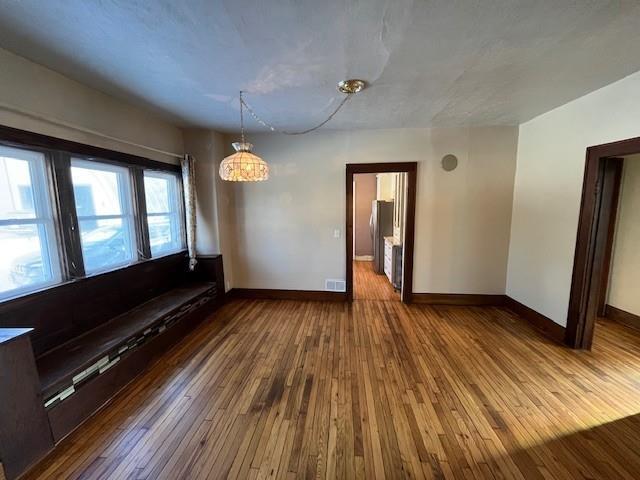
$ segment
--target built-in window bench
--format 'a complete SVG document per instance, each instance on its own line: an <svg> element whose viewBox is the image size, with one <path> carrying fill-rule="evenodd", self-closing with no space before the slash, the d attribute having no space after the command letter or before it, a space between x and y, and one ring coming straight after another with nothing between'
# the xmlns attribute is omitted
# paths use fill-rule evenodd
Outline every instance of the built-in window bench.
<svg viewBox="0 0 640 480"><path fill-rule="evenodd" d="M216 301L215 283L195 283L188 286L176 288L155 298L48 352L36 360L45 408L48 414L54 439L59 440L106 402L118 390L139 372L146 363L145 359L158 348L156 343L163 343L175 334L174 328L184 330L186 325L178 325L183 321L187 322L190 316L208 303ZM171 330L169 336L161 338L167 330ZM110 370L117 365L118 369Z"/></svg>
<svg viewBox="0 0 640 480"><path fill-rule="evenodd" d="M108 402L155 358L190 331L222 301L224 281L220 256L201 258L195 273L187 272L185 255L181 254L134 266L57 288L57 292L46 292L0 305L0 327L11 326L15 328L0 328L0 357L2 368L0 376L0 394L4 411L0 413L0 459L8 479L18 476L85 420ZM55 319L66 318L66 324L51 323L47 312ZM35 328L26 328L31 323Z"/></svg>

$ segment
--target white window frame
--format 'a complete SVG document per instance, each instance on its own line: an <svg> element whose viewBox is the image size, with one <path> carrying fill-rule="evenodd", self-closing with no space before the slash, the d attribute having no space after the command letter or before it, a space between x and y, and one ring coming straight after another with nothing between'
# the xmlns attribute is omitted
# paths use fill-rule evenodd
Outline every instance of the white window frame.
<svg viewBox="0 0 640 480"><path fill-rule="evenodd" d="M185 221L183 200L182 185L179 176L173 173L150 170L145 169L143 173L143 184L146 177L165 179L170 179L170 186L169 211L165 212L156 212L150 213L147 208L146 216L147 218L147 228L149 240L149 247L151 254L151 258L157 258L186 250L185 227ZM148 219L151 217L165 217L170 216L172 226L175 226L179 239L179 244L177 248L169 248L158 251L154 254L151 248L151 236ZM146 187L145 189L145 204L146 202ZM170 202L173 196L174 202Z"/></svg>
<svg viewBox="0 0 640 480"><path fill-rule="evenodd" d="M71 156L70 164L71 168L75 167L100 171L117 173L118 177L118 196L120 203L121 214L95 215L76 215L79 229L82 221L89 220L102 220L121 219L127 240L130 246L131 258L124 262L116 263L104 268L95 270L88 270L84 258L84 248L81 240L81 247L85 272L85 276L88 277L115 270L137 263L139 254L137 245L135 220L133 207L135 199L133 197L130 172L128 168L123 166L115 165L97 160L89 160ZM73 181L73 175L71 175L71 187L75 188ZM83 234L81 228L79 234Z"/></svg>
<svg viewBox="0 0 640 480"><path fill-rule="evenodd" d="M16 225L37 225L43 264L46 268L49 280L35 284L0 292L0 301L7 300L40 290L63 282L58 247L59 241L54 220L47 172L48 160L45 154L37 151L0 145L2 151L9 151L10 155L0 154L3 158L13 158L27 161L29 166L29 172L33 196L35 217L30 219L18 218L0 219L0 227Z"/></svg>

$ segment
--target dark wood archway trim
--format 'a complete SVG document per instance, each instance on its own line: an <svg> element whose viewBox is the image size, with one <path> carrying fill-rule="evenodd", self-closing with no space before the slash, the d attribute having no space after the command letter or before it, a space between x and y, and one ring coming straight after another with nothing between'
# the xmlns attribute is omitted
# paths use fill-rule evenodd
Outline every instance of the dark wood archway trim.
<svg viewBox="0 0 640 480"><path fill-rule="evenodd" d="M374 173L382 173L407 172L406 218L403 259L404 263L403 272L403 285L401 298L404 303L410 303L413 289L412 284L413 274L416 194L417 176L417 162L397 162L393 163L363 163L346 165L346 226L345 230L346 250L346 291L347 301L353 301L353 174Z"/></svg>
<svg viewBox="0 0 640 480"><path fill-rule="evenodd" d="M605 275L609 268L613 235L611 224L615 219L619 181L620 157L640 153L640 137L589 147L586 153L586 157L582 195L571 286L565 343L572 348L589 349L592 343L596 318L602 302L602 291L606 286Z"/></svg>

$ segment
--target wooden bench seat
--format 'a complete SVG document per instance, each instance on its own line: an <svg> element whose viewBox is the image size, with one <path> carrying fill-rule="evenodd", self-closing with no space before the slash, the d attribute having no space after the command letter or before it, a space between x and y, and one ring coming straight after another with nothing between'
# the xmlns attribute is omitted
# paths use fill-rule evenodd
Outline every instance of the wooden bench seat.
<svg viewBox="0 0 640 480"><path fill-rule="evenodd" d="M121 269L71 281L0 303L0 343L6 354L17 360L5 360L11 375L0 376L6 385L0 392L6 392L3 404L5 408L0 423L0 480L3 466L10 479L16 478L71 432L109 402L153 361L195 328L204 319L209 317L225 298L223 265L221 255L200 256L194 271L189 271L187 254L179 253L141 262ZM10 381L19 381L20 389Z"/></svg>
<svg viewBox="0 0 640 480"><path fill-rule="evenodd" d="M84 376L80 375L114 352L125 353L128 342L141 338L141 334L168 317L175 315L184 307L211 290L216 284L199 282L173 289L150 300L127 312L48 352L36 359L45 404L54 395L72 385L80 383L99 371L98 369ZM111 363L102 361L101 367Z"/></svg>

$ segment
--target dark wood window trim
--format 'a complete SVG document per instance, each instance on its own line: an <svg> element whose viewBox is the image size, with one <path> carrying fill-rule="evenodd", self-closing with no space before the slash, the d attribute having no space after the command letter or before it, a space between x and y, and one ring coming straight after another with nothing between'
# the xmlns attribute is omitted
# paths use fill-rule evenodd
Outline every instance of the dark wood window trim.
<svg viewBox="0 0 640 480"><path fill-rule="evenodd" d="M71 174L70 155L60 152L50 152L52 166L51 193L54 205L54 215L57 219L57 231L61 263L63 274L63 281L67 281L85 277L85 273L80 238L78 222L76 212Z"/></svg>
<svg viewBox="0 0 640 480"><path fill-rule="evenodd" d="M416 195L417 175L417 162L395 162L391 163L370 163L346 164L346 226L345 230L346 248L346 298L350 303L353 299L353 174L370 173L407 173L407 195L405 215L406 219L403 256L404 260L403 277L403 284L401 294L401 300L405 303L411 303L413 289L412 285L413 273Z"/></svg>
<svg viewBox="0 0 640 480"><path fill-rule="evenodd" d="M135 155L71 141L36 133L0 125L0 142L7 145L45 151L54 151L63 152L90 160L96 160L106 163L115 163L125 166L136 166L154 170L168 171L176 173L180 173L180 166L157 161Z"/></svg>
<svg viewBox="0 0 640 480"><path fill-rule="evenodd" d="M597 315L604 309L604 297L602 292L606 289L607 280L610 263L615 217L619 192L621 157L640 153L640 137L589 147L586 153L583 187L571 285L565 343L572 348L591 349Z"/></svg>
<svg viewBox="0 0 640 480"><path fill-rule="evenodd" d="M133 197L134 216L136 225L136 237L138 248L138 260L145 260L151 259L150 241L148 227L146 200L144 186L144 169L139 167L130 167L131 177L131 181L134 199Z"/></svg>
<svg viewBox="0 0 640 480"><path fill-rule="evenodd" d="M56 228L56 237L62 273L62 278L60 283L1 302L9 301L87 277L84 267L71 173L71 159L76 158L125 167L129 169L132 187L133 202L137 247L137 261L130 265L116 267L112 270L95 274L90 276L100 275L115 270L127 268L136 263L147 261L151 259L144 187L144 170L152 170L170 173L178 177L179 188L182 192L181 169L179 165L169 164L134 155L0 125L0 144L40 152L45 155L47 162L48 185ZM178 252L168 252L166 256L182 253L186 248ZM184 215L184 204L181 209Z"/></svg>

